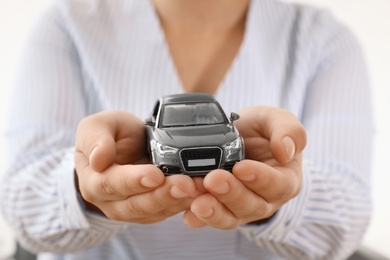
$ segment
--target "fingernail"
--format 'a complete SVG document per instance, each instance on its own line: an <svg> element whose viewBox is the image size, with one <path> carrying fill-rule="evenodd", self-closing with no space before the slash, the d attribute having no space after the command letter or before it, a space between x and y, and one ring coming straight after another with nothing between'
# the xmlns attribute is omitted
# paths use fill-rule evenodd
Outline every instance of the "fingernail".
<svg viewBox="0 0 390 260"><path fill-rule="evenodd" d="M205 212L198 213L197 215L202 218L207 218L212 216L213 212L214 212L212 208L211 208Z"/></svg>
<svg viewBox="0 0 390 260"><path fill-rule="evenodd" d="M287 136L283 138L282 141L283 144L285 149L288 156L288 159L292 159L295 153L295 144L291 137Z"/></svg>
<svg viewBox="0 0 390 260"><path fill-rule="evenodd" d="M181 190L175 186L173 186L170 191L172 196L176 198L181 198L188 197L189 195L189 194Z"/></svg>
<svg viewBox="0 0 390 260"><path fill-rule="evenodd" d="M93 147L90 153L89 157L89 161L91 164L91 160L94 156L94 155L98 149L97 150L98 146L96 145L97 146Z"/></svg>
<svg viewBox="0 0 390 260"><path fill-rule="evenodd" d="M230 188L227 182L225 182L217 186L212 188L213 191L220 194L224 194L228 193Z"/></svg>
<svg viewBox="0 0 390 260"><path fill-rule="evenodd" d="M142 179L141 177L140 183L144 186L148 188L150 188L157 187L159 184L153 180L148 177L143 177Z"/></svg>

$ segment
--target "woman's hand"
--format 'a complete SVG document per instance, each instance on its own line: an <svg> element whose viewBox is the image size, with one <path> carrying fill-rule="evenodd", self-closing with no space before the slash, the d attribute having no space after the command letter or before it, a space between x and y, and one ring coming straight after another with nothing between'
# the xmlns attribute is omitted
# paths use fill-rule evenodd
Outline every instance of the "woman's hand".
<svg viewBox="0 0 390 260"><path fill-rule="evenodd" d="M182 175L166 177L158 168L150 164L146 150L145 127L142 121L129 113L118 111L97 113L82 120L78 127L75 152L75 162L77 175L76 182L81 195L86 204L87 209L101 213L114 220L141 223L155 223L189 208L196 192L195 183L190 177Z"/></svg>
<svg viewBox="0 0 390 260"><path fill-rule="evenodd" d="M209 173L203 180L199 177L195 180L198 190L203 193L192 202L191 207L184 215L184 222L191 227L201 227L207 225L220 229L231 229L240 225L263 220L273 216L280 207L294 197L298 195L302 184L302 151L306 144L306 135L304 127L293 114L283 109L267 107L251 107L240 112L240 119L235 123L244 139L246 149L246 159L236 164L233 169L233 174L223 170L216 170Z"/></svg>

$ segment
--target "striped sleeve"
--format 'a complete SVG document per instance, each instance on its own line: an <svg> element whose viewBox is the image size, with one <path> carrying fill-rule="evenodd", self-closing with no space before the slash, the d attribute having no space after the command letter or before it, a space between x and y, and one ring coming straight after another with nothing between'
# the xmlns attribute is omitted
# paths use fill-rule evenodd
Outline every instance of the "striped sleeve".
<svg viewBox="0 0 390 260"><path fill-rule="evenodd" d="M78 121L85 116L86 112L83 92L83 84L80 67L80 62L69 38L59 20L59 16L54 9L39 22L28 43L17 77L10 109L11 113L10 122L7 132L8 145L12 160L2 182L1 193L1 201L4 214L8 221L14 225L18 238L24 246L34 252L45 251L59 252L72 251L96 245L109 238L122 228L124 224L85 213L79 204L74 185L74 170L73 153L74 137Z"/></svg>
<svg viewBox="0 0 390 260"><path fill-rule="evenodd" d="M318 29L318 35L329 35L322 44L316 43L321 51L317 51L318 65L312 68L313 75L308 84L304 112L301 119L308 133L308 145L305 151L303 164L304 180L302 190L298 197L292 200L281 208L270 224L258 227L244 226L242 231L248 239L255 241L260 248L265 248L275 255L288 259L344 259L355 251L369 223L371 213L370 174L373 128L369 79L362 51L355 38L348 30L325 17L321 22L325 29Z"/></svg>

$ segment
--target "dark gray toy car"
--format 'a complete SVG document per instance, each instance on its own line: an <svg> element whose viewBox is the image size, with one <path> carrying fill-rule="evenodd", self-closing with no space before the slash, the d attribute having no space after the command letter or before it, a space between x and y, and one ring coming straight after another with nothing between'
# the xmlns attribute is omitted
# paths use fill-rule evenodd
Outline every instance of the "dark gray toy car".
<svg viewBox="0 0 390 260"><path fill-rule="evenodd" d="M186 174L192 176L203 176L212 170L217 169L223 169L231 171L235 163L245 158L245 152L243 140L233 123L232 122L240 118L237 114L232 112L229 119L214 96L203 93L187 93L167 96L159 98L155 105L151 116L144 121L147 127L148 148L152 163L161 169L166 175L179 174Z"/></svg>

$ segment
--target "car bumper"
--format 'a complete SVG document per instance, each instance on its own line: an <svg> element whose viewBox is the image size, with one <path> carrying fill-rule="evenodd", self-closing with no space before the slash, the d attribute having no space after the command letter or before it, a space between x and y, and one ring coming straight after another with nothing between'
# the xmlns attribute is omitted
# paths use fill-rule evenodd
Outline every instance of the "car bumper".
<svg viewBox="0 0 390 260"><path fill-rule="evenodd" d="M166 175L183 174L191 176L204 176L209 172L216 169L223 169L231 172L235 164L236 163L244 158L244 152L240 149L226 152L221 147L202 147L200 148L185 148L176 153L169 153L162 156L155 151L152 151L151 157L154 165L161 169Z"/></svg>

